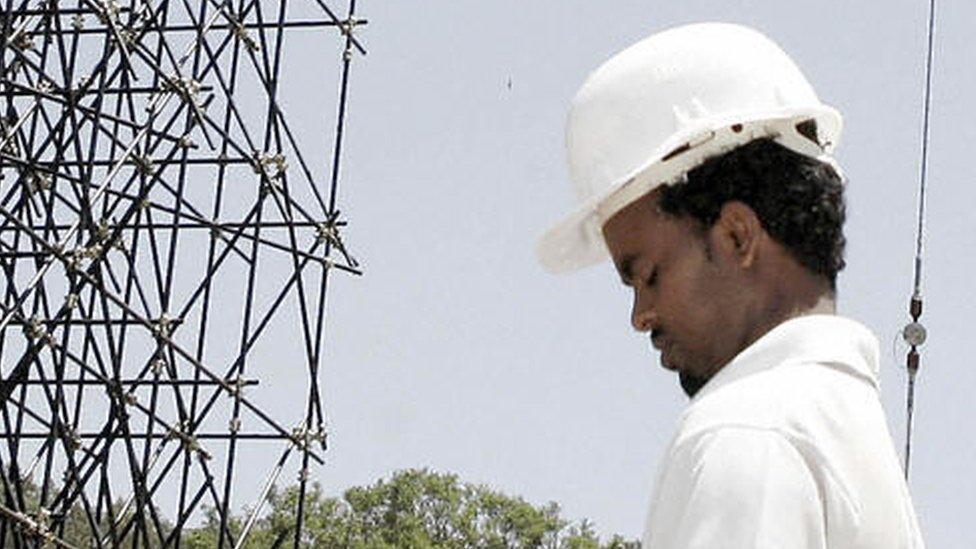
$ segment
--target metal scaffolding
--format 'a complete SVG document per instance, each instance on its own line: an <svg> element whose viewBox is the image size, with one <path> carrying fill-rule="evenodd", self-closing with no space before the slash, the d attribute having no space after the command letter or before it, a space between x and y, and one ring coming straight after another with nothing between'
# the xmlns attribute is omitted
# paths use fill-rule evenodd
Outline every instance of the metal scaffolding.
<svg viewBox="0 0 976 549"><path fill-rule="evenodd" d="M271 487L289 470L298 474L294 526L278 544L301 545L310 466L323 462L327 433L321 385L327 290L332 272L360 274L340 235L346 224L336 204L351 60L365 52L356 31L367 22L355 16L355 0L313 0L262 2L255 0L0 0L0 269L0 547L73 546L66 528L82 528L86 547L179 547L184 529L200 524L206 513L217 517L220 547L242 547ZM288 90L317 103L317 122L286 118ZM286 76L331 73L335 90L296 88ZM280 392L288 379L301 381L302 398ZM246 508L249 520L232 528L230 513ZM304 51L284 48L300 33Z"/></svg>

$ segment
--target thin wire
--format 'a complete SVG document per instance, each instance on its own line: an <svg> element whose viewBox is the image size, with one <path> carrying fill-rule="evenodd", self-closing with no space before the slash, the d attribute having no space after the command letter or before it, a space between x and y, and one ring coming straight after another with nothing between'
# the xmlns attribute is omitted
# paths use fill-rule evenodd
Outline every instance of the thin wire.
<svg viewBox="0 0 976 549"><path fill-rule="evenodd" d="M906 402L907 419L906 424L906 439L904 459L904 469L906 481L909 477L911 453L911 444L913 428L914 404L915 372L910 370L907 383Z"/></svg>
<svg viewBox="0 0 976 549"><path fill-rule="evenodd" d="M930 0L929 9L925 87L923 109L922 153L920 167L919 198L913 292L910 302L910 312L913 323L917 323L922 310L921 274L922 270L926 181L928 162L928 145L931 102L932 75L934 52L935 17L936 0ZM919 356L916 345L912 345L908 358L908 376L906 392L906 430L904 460L904 470L906 481L909 477L914 417L915 380L918 368Z"/></svg>
<svg viewBox="0 0 976 549"><path fill-rule="evenodd" d="M924 226L925 198L927 169L928 163L928 145L931 102L932 72L934 52L935 6L935 0L930 0L928 28L928 35L925 90L924 94L922 148L920 171L919 201L914 279L914 292L916 296L921 296L921 279Z"/></svg>

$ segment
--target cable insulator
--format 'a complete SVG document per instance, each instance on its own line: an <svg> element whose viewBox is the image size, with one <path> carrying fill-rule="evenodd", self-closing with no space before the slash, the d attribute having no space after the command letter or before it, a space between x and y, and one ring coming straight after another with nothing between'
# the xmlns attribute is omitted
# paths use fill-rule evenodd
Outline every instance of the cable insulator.
<svg viewBox="0 0 976 549"><path fill-rule="evenodd" d="M909 352L907 356L907 368L910 375L914 375L917 371L919 367L919 354L914 346Z"/></svg>
<svg viewBox="0 0 976 549"><path fill-rule="evenodd" d="M918 295L913 295L910 302L910 306L909 311L913 321L917 322L922 313L923 307L922 298Z"/></svg>

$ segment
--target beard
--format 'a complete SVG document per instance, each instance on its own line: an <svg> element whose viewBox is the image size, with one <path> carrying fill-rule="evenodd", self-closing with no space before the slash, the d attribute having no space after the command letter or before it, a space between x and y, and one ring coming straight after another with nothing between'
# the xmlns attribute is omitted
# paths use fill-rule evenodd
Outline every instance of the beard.
<svg viewBox="0 0 976 549"><path fill-rule="evenodd" d="M680 385L685 393L689 398L693 398L703 386L707 383L708 379L703 377L696 376L686 371L679 371L679 377Z"/></svg>

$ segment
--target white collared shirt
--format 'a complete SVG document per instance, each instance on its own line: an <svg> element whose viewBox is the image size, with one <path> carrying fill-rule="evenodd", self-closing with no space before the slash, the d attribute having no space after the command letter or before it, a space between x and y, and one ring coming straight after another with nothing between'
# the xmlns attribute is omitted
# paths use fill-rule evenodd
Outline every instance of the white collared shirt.
<svg viewBox="0 0 976 549"><path fill-rule="evenodd" d="M681 418L675 437L665 455L652 499L643 541L644 549L903 549L924 547L899 460L893 446L878 393L878 342L868 329L854 321L831 315L810 315L789 320L772 329L729 362L698 392Z"/></svg>

